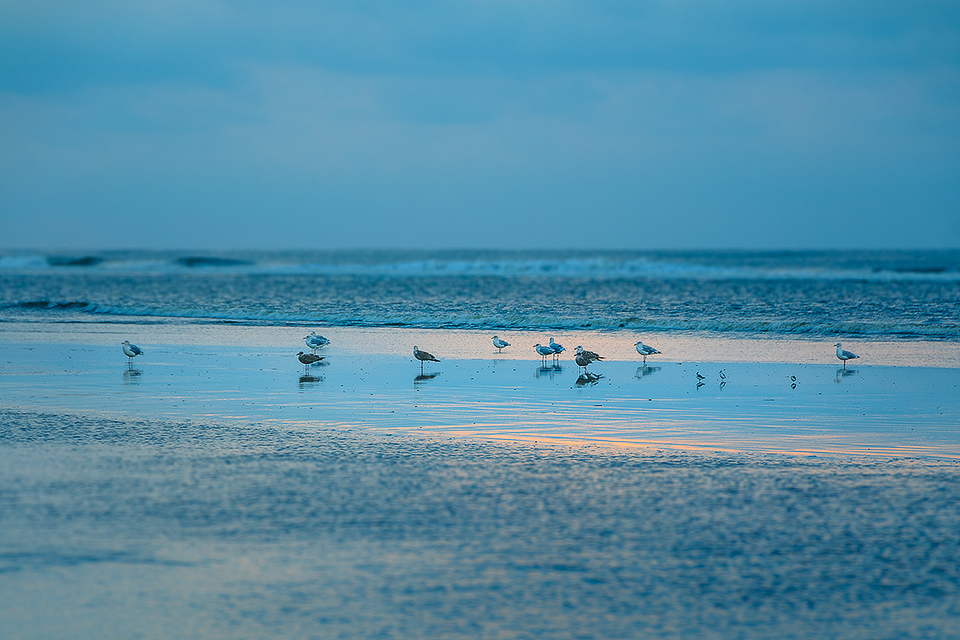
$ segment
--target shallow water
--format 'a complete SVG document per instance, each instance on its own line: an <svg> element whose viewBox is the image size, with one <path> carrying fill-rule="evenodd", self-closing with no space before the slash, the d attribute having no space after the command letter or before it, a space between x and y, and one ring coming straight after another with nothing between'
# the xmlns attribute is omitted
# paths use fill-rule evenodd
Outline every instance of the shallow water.
<svg viewBox="0 0 960 640"><path fill-rule="evenodd" d="M568 358L546 364L494 352L487 336L473 332L341 329L323 352L326 358L307 372L284 342L300 341L303 332L221 327L214 329L217 344L201 344L211 333L181 334L181 344L141 344L147 352L130 368L117 345L116 327L108 325L100 332L73 332L65 346L54 348L35 339L49 334L26 331L17 334L22 341L0 342L0 408L35 411L75 412L120 418L191 419L401 431L424 430L450 435L529 441L533 440L710 450L960 457L960 368L946 367L841 366L780 361L782 345L770 340L705 341L660 345L666 351L712 352L713 346L731 344L754 360L762 352L767 362L679 362L662 359L605 361L590 366L596 378L586 379ZM468 357L447 357L422 369L410 354L396 354L421 338L458 351ZM623 343L632 350L626 335L602 333L587 345L598 349ZM832 347L812 343L811 351L832 359ZM938 343L911 344L910 351L941 347ZM382 352L366 353L363 345L380 345ZM890 344L895 355L903 344Z"/></svg>

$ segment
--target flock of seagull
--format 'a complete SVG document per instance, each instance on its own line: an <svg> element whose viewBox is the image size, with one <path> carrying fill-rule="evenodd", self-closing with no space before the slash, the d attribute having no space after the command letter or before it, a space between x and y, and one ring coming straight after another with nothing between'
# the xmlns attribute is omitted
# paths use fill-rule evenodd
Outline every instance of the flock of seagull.
<svg viewBox="0 0 960 640"><path fill-rule="evenodd" d="M303 338L306 345L312 352L308 354L301 350L297 355L298 359L309 372L309 367L323 360L324 356L317 355L317 351L331 342L324 336L312 332ZM599 377L587 371L587 366L605 358L578 345L575 351L574 360L585 377ZM566 349L551 337L547 345L535 344L534 348L537 354L541 356L541 363L545 365L548 357L557 365L560 356ZM144 353L142 349L125 339L121 344L123 352L128 358L128 366L132 367L134 358ZM648 356L662 354L659 350L638 340L634 345L637 352L643 359L644 366ZM420 362L422 375L425 362L441 362L435 356L414 346L412 355ZM840 342L835 344L837 357L841 361L845 370L847 360L858 359L858 355L843 349ZM492 336L493 345L499 352L512 345L496 335ZM697 371L698 381L702 383L704 377ZM721 371L721 378L725 381L725 372Z"/></svg>

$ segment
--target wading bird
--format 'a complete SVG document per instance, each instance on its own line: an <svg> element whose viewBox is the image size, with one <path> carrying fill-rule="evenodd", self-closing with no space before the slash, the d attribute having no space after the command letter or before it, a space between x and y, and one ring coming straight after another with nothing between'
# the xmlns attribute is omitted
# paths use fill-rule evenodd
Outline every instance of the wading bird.
<svg viewBox="0 0 960 640"><path fill-rule="evenodd" d="M128 365L132 367L133 362L133 358L137 356L142 354L143 352L139 347L130 343L127 339L121 343L123 352L128 358Z"/></svg>
<svg viewBox="0 0 960 640"><path fill-rule="evenodd" d="M309 335L304 337L304 340L308 348L312 349L314 353L319 349L329 344L329 340L321 335L316 334L314 331Z"/></svg>
<svg viewBox="0 0 960 640"><path fill-rule="evenodd" d="M836 350L836 357L843 362L843 367L845 370L846 361L853 359L858 359L859 356L849 351L843 350L839 342L835 344Z"/></svg>
<svg viewBox="0 0 960 640"><path fill-rule="evenodd" d="M536 351L541 357L542 363L546 363L545 362L546 357L553 355L553 351L551 347L547 346L543 346L538 343L534 345Z"/></svg>
<svg viewBox="0 0 960 640"><path fill-rule="evenodd" d="M421 376L423 373L423 363L427 361L434 362L439 362L441 361L431 354L427 352L419 350L417 346L414 346L413 349L414 357L421 362Z"/></svg>
<svg viewBox="0 0 960 640"><path fill-rule="evenodd" d="M299 362L305 365L305 370L309 370L309 366L318 362L324 359L324 358L315 354L306 354L302 351L297 354Z"/></svg>
<svg viewBox="0 0 960 640"><path fill-rule="evenodd" d="M637 351L643 358L643 363L646 364L646 357L650 355L658 354L662 353L656 349L648 345L643 344L641 340L635 343L635 347Z"/></svg>

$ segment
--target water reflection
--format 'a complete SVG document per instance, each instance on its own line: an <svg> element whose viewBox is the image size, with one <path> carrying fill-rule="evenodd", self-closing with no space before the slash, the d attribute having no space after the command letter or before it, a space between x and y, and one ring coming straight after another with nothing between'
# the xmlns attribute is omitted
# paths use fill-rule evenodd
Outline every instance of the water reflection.
<svg viewBox="0 0 960 640"><path fill-rule="evenodd" d="M424 374L417 375L414 379L414 384L417 385L422 383L433 379L440 375L438 371L437 373Z"/></svg>
<svg viewBox="0 0 960 640"><path fill-rule="evenodd" d="M850 369L840 368L836 370L835 383L840 383L843 378L851 376L857 373L857 369Z"/></svg>
<svg viewBox="0 0 960 640"><path fill-rule="evenodd" d="M123 380L124 384L129 385L139 385L140 381L140 377L143 371L136 369L129 368L123 372Z"/></svg>
<svg viewBox="0 0 960 640"><path fill-rule="evenodd" d="M553 365L545 365L537 368L535 374L537 378L547 377L552 380L556 374L562 372L564 368L559 364L555 364Z"/></svg>
<svg viewBox="0 0 960 640"><path fill-rule="evenodd" d="M658 366L653 367L642 365L638 367L636 372L635 377L642 379L642 378L653 374L661 370L662 367Z"/></svg>
<svg viewBox="0 0 960 640"><path fill-rule="evenodd" d="M324 377L320 376L314 376L307 373L299 376L299 386L301 390L308 388L313 385L322 381Z"/></svg>
<svg viewBox="0 0 960 640"><path fill-rule="evenodd" d="M587 385L595 385L603 376L599 374L589 372L585 372L578 377L575 384L580 387Z"/></svg>

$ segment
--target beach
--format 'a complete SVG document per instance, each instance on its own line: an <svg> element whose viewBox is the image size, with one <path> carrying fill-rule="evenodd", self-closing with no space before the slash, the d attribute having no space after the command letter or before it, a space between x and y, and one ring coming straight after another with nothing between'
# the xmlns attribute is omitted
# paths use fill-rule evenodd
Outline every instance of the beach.
<svg viewBox="0 0 960 640"><path fill-rule="evenodd" d="M960 341L960 253L771 254L383 253L228 254L210 259L182 253L120 252L91 256L0 256L0 636L22 639L229 638L937 638L960 637ZM307 368L296 358L311 331L329 338L320 362ZM572 358L578 344L605 357L582 372ZM533 351L552 339L566 347L555 362ZM644 362L633 346L638 339L660 350ZM836 358L836 342L860 356L845 364ZM126 340L143 350L130 363L120 344ZM415 360L413 346L438 356L440 363ZM498 354L494 334L512 344Z"/></svg>
<svg viewBox="0 0 960 640"><path fill-rule="evenodd" d="M830 363L831 344L686 335L665 343L675 348L753 357L678 361L663 354L641 364L625 334L580 334L589 347L612 354L589 368L603 377L580 385L575 362L543 367L524 333L503 334L515 346L498 355L484 331L335 328L321 364L306 372L294 355L302 348L302 328L192 327L106 322L67 327L56 323L5 324L0 339L0 474L4 488L0 502L0 621L10 638L252 638L275 637L681 638L944 638L958 635L960 590L960 434L960 376L940 345L875 344L871 352L905 360L905 366ZM133 331L145 353L129 367L118 343ZM411 355L414 341L442 358L423 369ZM825 350L824 363L807 361Z"/></svg>

